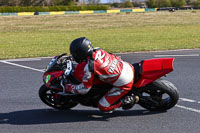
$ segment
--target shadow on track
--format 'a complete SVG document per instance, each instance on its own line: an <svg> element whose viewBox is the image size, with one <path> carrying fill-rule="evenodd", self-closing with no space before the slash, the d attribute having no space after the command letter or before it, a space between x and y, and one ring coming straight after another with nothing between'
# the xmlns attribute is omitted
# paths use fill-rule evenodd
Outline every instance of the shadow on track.
<svg viewBox="0 0 200 133"><path fill-rule="evenodd" d="M28 110L18 111L7 113L0 113L0 124L22 125L26 125L43 124L59 123L78 122L97 121L109 121L109 118L116 117L131 116L150 115L161 113L164 113L162 112L152 112L145 110L137 110L121 111L116 110L114 113L110 114L106 114L101 112L97 110L73 110L59 111L51 109L38 109L36 110Z"/></svg>

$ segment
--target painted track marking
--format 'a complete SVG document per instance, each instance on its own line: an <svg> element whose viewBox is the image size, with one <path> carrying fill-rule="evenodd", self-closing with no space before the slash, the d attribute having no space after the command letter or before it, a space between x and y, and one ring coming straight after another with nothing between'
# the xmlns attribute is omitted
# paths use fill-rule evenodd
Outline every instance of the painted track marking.
<svg viewBox="0 0 200 133"><path fill-rule="evenodd" d="M193 100L185 98L179 98L180 101L191 102L192 103L196 103L200 104L200 101Z"/></svg>
<svg viewBox="0 0 200 133"><path fill-rule="evenodd" d="M0 61L0 62L11 65L16 66L23 68L32 70L40 72L44 72L44 70L42 70L30 67L22 65L20 65L18 64L5 61Z"/></svg>
<svg viewBox="0 0 200 133"><path fill-rule="evenodd" d="M198 54L190 54L186 55L154 55L154 57L196 57L200 55Z"/></svg>
<svg viewBox="0 0 200 133"><path fill-rule="evenodd" d="M199 113L200 113L200 110L196 109L183 106L179 105L174 105L179 108L180 108L194 112Z"/></svg>
<svg viewBox="0 0 200 133"><path fill-rule="evenodd" d="M21 61L38 61L44 59L50 59L54 57L36 57L34 58L24 58L14 59L0 60L1 61L5 61L10 62L10 61L14 62Z"/></svg>
<svg viewBox="0 0 200 133"><path fill-rule="evenodd" d="M4 61L8 61L6 62L13 61L11 62L24 61L38 61L42 59L36 58L28 58L26 59L15 59L3 60Z"/></svg>
<svg viewBox="0 0 200 133"><path fill-rule="evenodd" d="M198 113L200 113L200 110L188 107L180 105L175 105L176 107L190 111ZM179 101L187 102L200 104L200 101L193 100L191 99L183 98L179 98Z"/></svg>

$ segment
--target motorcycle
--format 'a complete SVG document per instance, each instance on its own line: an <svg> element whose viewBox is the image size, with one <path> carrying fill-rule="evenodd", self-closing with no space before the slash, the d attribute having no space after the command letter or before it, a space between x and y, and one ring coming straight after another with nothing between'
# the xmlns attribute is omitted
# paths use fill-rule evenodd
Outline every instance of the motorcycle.
<svg viewBox="0 0 200 133"><path fill-rule="evenodd" d="M74 63L72 57L65 54L62 54L53 58L52 58L45 71L43 77L44 84L40 87L39 92L39 96L42 102L49 106L59 110L66 109L71 109L79 104L83 105L97 108L98 102L112 86L106 83L98 84L93 85L93 86L88 93L84 95L78 94L63 94L62 80L67 80L67 82L75 84L79 84L81 82L73 74L76 68L76 63ZM174 58L158 58L154 59L144 60L137 63L132 64L135 70L134 79L134 83L131 91L123 97L130 95L134 95L139 97L139 101L137 104L151 111L165 111L175 106L178 101L179 97L178 91L176 87L170 82L166 80L158 79L173 71L173 64Z"/></svg>

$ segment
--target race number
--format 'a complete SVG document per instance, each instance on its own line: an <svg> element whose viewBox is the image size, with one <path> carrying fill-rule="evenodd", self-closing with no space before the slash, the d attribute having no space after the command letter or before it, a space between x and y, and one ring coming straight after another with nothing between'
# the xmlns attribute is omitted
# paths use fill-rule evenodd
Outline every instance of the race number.
<svg viewBox="0 0 200 133"><path fill-rule="evenodd" d="M104 62L103 59L105 56L105 52L103 55L101 51L98 51L95 57L95 60L99 60L102 64Z"/></svg>

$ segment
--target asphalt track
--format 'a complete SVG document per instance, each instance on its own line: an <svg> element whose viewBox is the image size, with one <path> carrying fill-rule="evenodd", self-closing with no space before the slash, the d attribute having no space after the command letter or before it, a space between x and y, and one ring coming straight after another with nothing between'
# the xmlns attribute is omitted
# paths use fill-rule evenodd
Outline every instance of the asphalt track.
<svg viewBox="0 0 200 133"><path fill-rule="evenodd" d="M155 58L174 57L175 59L174 66L175 70L165 78L175 84L179 91L180 95L180 99L177 106L166 112L150 112L137 105L129 111L123 111L120 109L116 110L113 114L107 114L101 113L97 108L84 107L80 105L68 111L57 111L47 106L41 102L38 96L38 89L43 84L42 79L42 72L50 59L46 58L21 59L17 60L0 60L0 133L44 133L46 132L59 133L63 132L68 133L72 132L75 133L150 133L199 133L200 131L200 62L200 50L180 50L178 51L157 52L139 53L131 53L119 54L121 58L132 63L135 62L146 59Z"/></svg>

